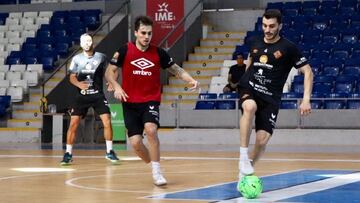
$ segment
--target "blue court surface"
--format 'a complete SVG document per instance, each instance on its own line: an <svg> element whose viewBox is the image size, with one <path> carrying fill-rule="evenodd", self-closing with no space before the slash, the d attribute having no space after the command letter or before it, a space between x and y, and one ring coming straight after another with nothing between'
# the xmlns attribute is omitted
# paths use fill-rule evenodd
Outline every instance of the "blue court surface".
<svg viewBox="0 0 360 203"><path fill-rule="evenodd" d="M322 203L360 203L360 172L347 170L301 170L291 172L261 177L263 184L263 193L256 199L252 200L248 200L242 197L240 193L236 189L237 182L231 182L194 189L169 193L153 196L148 196L144 198L167 200L187 200L191 201L198 200L200 201L230 203L231 202L256 202L260 203L265 202L289 202L297 203L301 202Z"/></svg>

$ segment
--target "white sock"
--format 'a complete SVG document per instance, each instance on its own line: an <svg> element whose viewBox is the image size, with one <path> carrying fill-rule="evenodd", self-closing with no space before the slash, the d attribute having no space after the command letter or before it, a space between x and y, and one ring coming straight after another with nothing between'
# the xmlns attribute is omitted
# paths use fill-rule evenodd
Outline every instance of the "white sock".
<svg viewBox="0 0 360 203"><path fill-rule="evenodd" d="M160 171L160 163L158 162L151 161L152 170L158 172L156 171Z"/></svg>
<svg viewBox="0 0 360 203"><path fill-rule="evenodd" d="M246 147L240 147L240 159L244 160L249 159L248 154L248 148Z"/></svg>
<svg viewBox="0 0 360 203"><path fill-rule="evenodd" d="M106 140L106 152L109 153L110 153L110 150L112 150L112 146L113 142L112 140Z"/></svg>
<svg viewBox="0 0 360 203"><path fill-rule="evenodd" d="M67 153L72 154L72 151L73 145L66 144L66 152L69 152Z"/></svg>

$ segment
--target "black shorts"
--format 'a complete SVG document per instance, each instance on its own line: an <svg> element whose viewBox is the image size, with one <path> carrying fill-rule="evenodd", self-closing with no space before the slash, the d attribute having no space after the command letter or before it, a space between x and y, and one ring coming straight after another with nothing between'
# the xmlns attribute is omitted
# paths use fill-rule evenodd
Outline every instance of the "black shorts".
<svg viewBox="0 0 360 203"><path fill-rule="evenodd" d="M147 102L145 103L123 103L124 121L126 129L127 127L128 133L127 132L129 138L130 137L134 135L141 135L143 134L144 126L145 123L149 122L157 124L158 128L160 126L159 121L159 107L160 103L158 102Z"/></svg>
<svg viewBox="0 0 360 203"><path fill-rule="evenodd" d="M84 117L86 115L89 108L92 107L97 114L99 115L106 114L110 114L110 111L107 100L104 95L105 94L84 95L79 94L76 98L76 102L71 112L71 115L76 115Z"/></svg>
<svg viewBox="0 0 360 203"><path fill-rule="evenodd" d="M279 106L268 102L253 94L251 90L245 88L245 89L241 88L240 91L240 103L239 105L243 113L242 104L245 100L251 99L255 101L257 105L257 110L255 114L255 127L256 131L260 130L264 130L272 135L274 129L276 125L276 122L279 110ZM243 96L246 94L250 95L246 97Z"/></svg>

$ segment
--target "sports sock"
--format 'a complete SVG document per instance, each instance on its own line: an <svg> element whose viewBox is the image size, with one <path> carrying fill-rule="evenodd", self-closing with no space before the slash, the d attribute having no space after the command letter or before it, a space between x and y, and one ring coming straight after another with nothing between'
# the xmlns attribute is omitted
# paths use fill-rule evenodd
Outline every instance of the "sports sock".
<svg viewBox="0 0 360 203"><path fill-rule="evenodd" d="M73 145L66 144L66 152L69 152L67 153L72 154L72 151Z"/></svg>
<svg viewBox="0 0 360 203"><path fill-rule="evenodd" d="M249 159L248 154L248 148L246 147L240 147L240 159L244 160Z"/></svg>
<svg viewBox="0 0 360 203"><path fill-rule="evenodd" d="M106 152L109 153L110 153L110 150L112 150L113 141L111 140L106 140Z"/></svg>

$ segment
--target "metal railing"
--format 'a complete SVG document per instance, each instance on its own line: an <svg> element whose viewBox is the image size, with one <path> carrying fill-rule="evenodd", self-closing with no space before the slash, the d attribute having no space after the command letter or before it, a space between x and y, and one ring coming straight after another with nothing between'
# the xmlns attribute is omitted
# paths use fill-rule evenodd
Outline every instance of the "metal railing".
<svg viewBox="0 0 360 203"><path fill-rule="evenodd" d="M62 69L65 67L66 69L64 77L65 78L68 73L67 66L68 68L68 65L71 61L75 54L76 55L81 49L81 47L80 47L75 50L66 58L64 62L59 65L43 82L41 85L42 87L42 97L45 97L45 86L49 80L53 78L55 74L56 74ZM128 1L123 2L121 6L103 23L93 32L92 31L91 36L96 36L105 26L109 26L110 28L110 20L117 14L121 12L124 8L126 9L130 2L130 0L126 0ZM126 13L128 12L127 10Z"/></svg>

